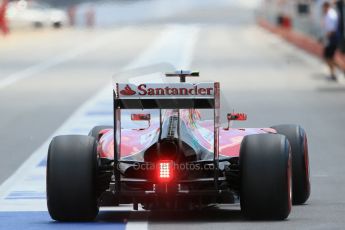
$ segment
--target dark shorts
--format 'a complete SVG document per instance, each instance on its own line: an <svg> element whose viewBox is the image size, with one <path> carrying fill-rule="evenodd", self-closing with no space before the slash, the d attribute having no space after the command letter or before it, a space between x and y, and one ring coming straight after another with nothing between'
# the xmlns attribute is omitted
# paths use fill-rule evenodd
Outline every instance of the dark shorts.
<svg viewBox="0 0 345 230"><path fill-rule="evenodd" d="M323 55L325 59L333 59L336 51L337 49L337 43L338 43L336 35L334 35L329 38L329 40L328 45L324 47Z"/></svg>
<svg viewBox="0 0 345 230"><path fill-rule="evenodd" d="M333 59L336 51L337 47L336 45L327 45L324 49L323 54L324 58L329 59Z"/></svg>

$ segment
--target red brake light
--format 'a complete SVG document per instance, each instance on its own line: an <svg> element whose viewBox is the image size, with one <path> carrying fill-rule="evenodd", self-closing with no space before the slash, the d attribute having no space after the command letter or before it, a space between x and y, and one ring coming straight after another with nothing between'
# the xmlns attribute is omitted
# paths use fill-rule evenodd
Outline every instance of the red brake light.
<svg viewBox="0 0 345 230"><path fill-rule="evenodd" d="M173 177L173 162L169 160L162 160L158 162L158 180L161 182L169 182Z"/></svg>

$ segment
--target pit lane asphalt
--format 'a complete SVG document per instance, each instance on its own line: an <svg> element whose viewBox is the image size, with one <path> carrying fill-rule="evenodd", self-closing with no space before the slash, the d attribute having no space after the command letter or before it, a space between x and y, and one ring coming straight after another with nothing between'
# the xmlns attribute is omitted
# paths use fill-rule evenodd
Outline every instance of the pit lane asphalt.
<svg viewBox="0 0 345 230"><path fill-rule="evenodd" d="M148 229L211 229L344 229L345 203L343 196L345 192L345 156L344 151L345 121L345 87L341 84L327 80L323 63L256 26L252 16L253 12L241 7L217 5L204 9L178 13L164 19L148 21L144 24L123 26L119 25L115 28L88 30L66 30L50 32L41 37L42 33L35 33L30 36L38 39L18 38L21 43L13 43L9 38L5 41L8 45L0 44L0 79L72 49L78 44L86 44L103 36L110 39L97 49L78 55L74 58L17 82L0 90L0 155L0 182L4 181L77 107L110 81L110 77L139 53L150 43L164 26L170 23L201 24L201 31L195 47L192 68L201 72L201 80L216 80L221 82L223 119L226 112L234 110L248 113L248 122L236 126L263 127L284 123L300 123L307 131L309 140L312 192L307 205L295 206L288 220L280 222L255 222L243 220L238 207L227 206L218 211L211 210L189 213L146 213L112 212L101 217L102 222L126 218L133 220L148 220Z"/></svg>

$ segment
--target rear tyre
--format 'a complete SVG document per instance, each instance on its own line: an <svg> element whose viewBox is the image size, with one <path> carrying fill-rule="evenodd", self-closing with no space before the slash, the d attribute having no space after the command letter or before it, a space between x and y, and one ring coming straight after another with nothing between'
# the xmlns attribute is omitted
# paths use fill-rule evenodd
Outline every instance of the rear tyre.
<svg viewBox="0 0 345 230"><path fill-rule="evenodd" d="M241 210L245 217L251 219L271 219L282 220L288 217L291 210L291 206L292 200L291 195L291 158L289 142L285 136L277 134L256 134L244 137L241 145L240 154L240 175L241 179L240 190L240 198Z"/></svg>
<svg viewBox="0 0 345 230"><path fill-rule="evenodd" d="M96 153L96 142L93 137L76 135L67 135L65 136L58 136L54 138L50 144L48 152L47 173L46 187L47 189L47 204L49 213L52 219L59 221L89 221L95 219L99 211L98 204L98 199L96 193L97 156Z"/></svg>
<svg viewBox="0 0 345 230"><path fill-rule="evenodd" d="M99 140L100 135L99 137L100 130L101 131L105 129L113 129L113 126L105 125L101 125L103 126L96 126L91 129L88 135L89 136L93 137L97 140Z"/></svg>
<svg viewBox="0 0 345 230"><path fill-rule="evenodd" d="M292 170L293 192L293 204L301 204L305 203L308 199L310 195L310 190L309 167L308 146L306 133L303 128L297 125L280 125L272 127L278 133L286 136L291 146L292 160Z"/></svg>

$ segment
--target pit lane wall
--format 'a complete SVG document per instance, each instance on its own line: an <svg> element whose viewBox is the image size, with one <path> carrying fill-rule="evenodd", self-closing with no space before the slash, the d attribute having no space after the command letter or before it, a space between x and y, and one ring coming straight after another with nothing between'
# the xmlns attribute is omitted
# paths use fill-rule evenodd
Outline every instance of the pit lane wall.
<svg viewBox="0 0 345 230"><path fill-rule="evenodd" d="M257 12L257 22L259 25L267 30L280 36L287 41L308 52L321 58L322 58L322 54L324 38L324 32L322 28L322 4L327 0L263 0ZM341 0L337 1L331 1L338 12L339 18L339 30L341 34L341 38L339 42L338 50L335 57L336 62L341 69L345 70L345 44L344 21L345 3Z"/></svg>

